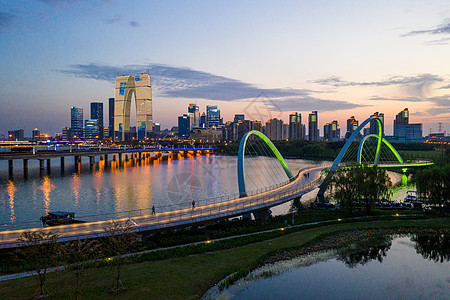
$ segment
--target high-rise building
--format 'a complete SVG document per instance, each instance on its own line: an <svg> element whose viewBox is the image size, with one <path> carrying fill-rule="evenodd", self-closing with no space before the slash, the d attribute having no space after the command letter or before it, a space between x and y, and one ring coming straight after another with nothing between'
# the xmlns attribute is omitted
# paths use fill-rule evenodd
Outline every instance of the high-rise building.
<svg viewBox="0 0 450 300"><path fill-rule="evenodd" d="M205 112L203 112L200 118L200 120L199 127L204 128L206 128L206 116Z"/></svg>
<svg viewBox="0 0 450 300"><path fill-rule="evenodd" d="M97 120L98 128L98 137L99 139L103 139L103 125L104 121L103 112L103 103L101 102L91 102L90 108L91 110L91 119L95 119Z"/></svg>
<svg viewBox="0 0 450 300"><path fill-rule="evenodd" d="M340 125L338 121L334 120L334 121L330 123L326 123L324 126L324 141L339 141L340 137Z"/></svg>
<svg viewBox="0 0 450 300"><path fill-rule="evenodd" d="M158 133L162 132L161 131L161 127L160 123L153 123L153 132Z"/></svg>
<svg viewBox="0 0 450 300"><path fill-rule="evenodd" d="M266 123L265 129L266 135L270 140L282 140L283 138L283 121L279 119L275 118L273 119L269 119Z"/></svg>
<svg viewBox="0 0 450 300"><path fill-rule="evenodd" d="M109 117L109 121L108 125L109 133L109 138L114 139L114 109L115 107L114 100L115 102L114 98L110 98L108 99Z"/></svg>
<svg viewBox="0 0 450 300"><path fill-rule="evenodd" d="M242 123L245 119L245 115L243 114L235 114L234 118L234 122L237 123L237 122L242 121Z"/></svg>
<svg viewBox="0 0 450 300"><path fill-rule="evenodd" d="M120 136L121 140L129 139L130 125L131 100L134 92L136 104L137 135L137 139L141 140L147 137L152 130L152 106L151 83L149 74L142 74L137 76L120 76L116 77L115 91L114 126L115 135Z"/></svg>
<svg viewBox="0 0 450 300"><path fill-rule="evenodd" d="M379 123L375 120L371 120L370 123L370 134L374 134L378 135L379 133ZM378 117L381 121L382 125L381 126L383 134L384 134L384 113L375 112L371 117L373 116Z"/></svg>
<svg viewBox="0 0 450 300"><path fill-rule="evenodd" d="M350 137L357 128L359 125L358 119L357 121L354 116L352 116L348 119L347 120L347 130L345 135L345 139L349 139Z"/></svg>
<svg viewBox="0 0 450 300"><path fill-rule="evenodd" d="M71 138L70 128L68 127L63 127L61 133L62 131L61 139L64 140L70 140Z"/></svg>
<svg viewBox="0 0 450 300"><path fill-rule="evenodd" d="M188 114L190 118L190 128L199 127L200 125L200 117L199 106L198 106L195 104L191 103L188 107Z"/></svg>
<svg viewBox="0 0 450 300"><path fill-rule="evenodd" d="M301 114L296 112L295 113L291 113L289 116L289 134L288 138L290 141L304 138L302 131Z"/></svg>
<svg viewBox="0 0 450 300"><path fill-rule="evenodd" d="M317 111L311 111L313 112L309 114L308 119L308 120L309 140L314 141L319 141L319 137L318 120L318 116Z"/></svg>
<svg viewBox="0 0 450 300"><path fill-rule="evenodd" d="M35 141L39 140L40 136L40 132L36 127L32 132L32 140Z"/></svg>
<svg viewBox="0 0 450 300"><path fill-rule="evenodd" d="M214 127L218 127L220 123L220 109L217 108L217 105L208 105L206 108L206 127L209 128Z"/></svg>
<svg viewBox="0 0 450 300"><path fill-rule="evenodd" d="M394 136L398 136L397 131L398 126L400 125L404 125L409 124L409 113L408 108L405 108L405 109L398 113L394 121Z"/></svg>
<svg viewBox="0 0 450 300"><path fill-rule="evenodd" d="M84 138L87 139L91 140L98 139L99 137L99 131L98 120L96 119L87 119L89 120L85 120L84 133Z"/></svg>
<svg viewBox="0 0 450 300"><path fill-rule="evenodd" d="M22 129L16 129L18 130L8 131L8 140L11 141L24 141L24 130Z"/></svg>
<svg viewBox="0 0 450 300"><path fill-rule="evenodd" d="M181 139L183 137L185 138L189 137L191 129L190 126L190 118L188 114L183 114L183 116L179 116L178 119L178 135Z"/></svg>
<svg viewBox="0 0 450 300"><path fill-rule="evenodd" d="M79 139L83 137L83 107L74 106L72 107L71 108L71 132L72 138L77 139Z"/></svg>
<svg viewBox="0 0 450 300"><path fill-rule="evenodd" d="M396 115L396 119L394 121L394 132L395 142L409 143L412 142L422 142L423 138L422 133L422 123L412 124L409 123L409 113L408 108L406 108Z"/></svg>
<svg viewBox="0 0 450 300"><path fill-rule="evenodd" d="M289 138L289 124L283 124L282 129L282 139L284 140L288 140Z"/></svg>

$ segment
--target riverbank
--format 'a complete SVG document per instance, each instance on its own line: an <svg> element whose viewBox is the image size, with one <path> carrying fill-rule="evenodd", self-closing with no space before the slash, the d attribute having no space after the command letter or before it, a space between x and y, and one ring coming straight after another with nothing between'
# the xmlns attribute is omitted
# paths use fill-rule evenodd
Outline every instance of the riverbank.
<svg viewBox="0 0 450 300"><path fill-rule="evenodd" d="M111 287L114 281L114 268L109 266L88 270L86 280L87 284L80 296L87 299L110 298L130 299L142 297L160 299L195 299L200 297L211 287L227 276L245 268L251 268L276 252L297 247L305 247L322 239L348 230L371 230L383 228L449 228L448 218L434 218L436 219L413 220L378 221L329 225L295 232L255 242L250 239L247 244L224 250L209 252L202 254L190 255L188 250L183 257L133 263L125 266L123 270L122 281L127 290L118 295L112 295L107 292ZM2 299L30 297L34 293L36 286L32 277L0 283L0 295ZM48 274L47 288L53 296L52 299L63 299L68 297L67 291L70 286L69 275L65 272Z"/></svg>

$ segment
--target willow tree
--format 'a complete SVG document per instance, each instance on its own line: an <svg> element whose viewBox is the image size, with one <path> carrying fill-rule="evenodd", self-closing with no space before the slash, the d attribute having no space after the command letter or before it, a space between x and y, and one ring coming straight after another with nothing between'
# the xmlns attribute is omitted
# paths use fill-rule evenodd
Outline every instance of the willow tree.
<svg viewBox="0 0 450 300"><path fill-rule="evenodd" d="M422 197L428 198L429 202L433 204L437 204L441 206L446 202L450 200L450 164L447 164L443 166L437 166L419 171L416 175L416 184L418 195Z"/></svg>
<svg viewBox="0 0 450 300"><path fill-rule="evenodd" d="M374 210L376 201L382 198L389 199L391 195L390 189L391 181L385 170L377 167L357 166L352 166L347 168L343 168L333 172L329 183L329 187L340 205L349 213L352 213L356 205L356 203L363 202L367 213L370 213Z"/></svg>

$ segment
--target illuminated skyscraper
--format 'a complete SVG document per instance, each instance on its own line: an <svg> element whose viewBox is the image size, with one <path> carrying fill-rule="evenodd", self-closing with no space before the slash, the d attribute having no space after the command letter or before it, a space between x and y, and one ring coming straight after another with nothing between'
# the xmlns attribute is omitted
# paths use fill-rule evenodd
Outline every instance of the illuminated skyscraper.
<svg viewBox="0 0 450 300"><path fill-rule="evenodd" d="M191 103L188 107L188 112L190 119L190 127L191 129L194 127L199 127L200 121L200 117L199 106L196 105Z"/></svg>
<svg viewBox="0 0 450 300"><path fill-rule="evenodd" d="M352 116L348 119L347 120L347 130L345 135L345 139L348 139L353 133L357 128L359 125L358 119L357 121L354 116Z"/></svg>
<svg viewBox="0 0 450 300"><path fill-rule="evenodd" d="M337 120L334 121L330 123L326 123L324 126L324 141L339 141L340 137L340 124Z"/></svg>
<svg viewBox="0 0 450 300"><path fill-rule="evenodd" d="M309 140L314 141L318 141L319 139L318 119L318 116L317 111L311 111L313 112L309 114L308 119Z"/></svg>
<svg viewBox="0 0 450 300"><path fill-rule="evenodd" d="M179 116L178 119L178 135L181 139L182 137L186 138L189 137L191 129L190 126L190 119L189 115L185 114L183 116Z"/></svg>
<svg viewBox="0 0 450 300"><path fill-rule="evenodd" d="M74 106L75 107L71 107L71 134L74 139L79 139L83 137L83 109L82 107Z"/></svg>
<svg viewBox="0 0 450 300"><path fill-rule="evenodd" d="M114 98L109 98L108 102L109 114L109 121L108 125L109 133L109 138L114 138L114 102Z"/></svg>
<svg viewBox="0 0 450 300"><path fill-rule="evenodd" d="M394 121L394 136L398 136L397 131L399 125L404 125L409 124L409 113L408 108L405 108L405 109L398 113Z"/></svg>
<svg viewBox="0 0 450 300"><path fill-rule="evenodd" d="M114 126L115 135L119 136L121 140L125 140L128 138L130 130L130 119L131 101L133 92L135 96L137 127L137 138L140 140L145 138L152 130L152 101L150 75L148 74L142 74L137 76L122 76L116 77L115 91Z"/></svg>
<svg viewBox="0 0 450 300"><path fill-rule="evenodd" d="M218 126L220 122L220 111L217 107L217 105L208 105L206 108L206 127L209 128L214 127L218 127Z"/></svg>
<svg viewBox="0 0 450 300"><path fill-rule="evenodd" d="M370 120L370 134L378 134L379 125L377 121L376 120L372 120L371 122ZM375 116L381 119L382 124L382 128L384 134L384 113L375 112L372 116Z"/></svg>
<svg viewBox="0 0 450 300"><path fill-rule="evenodd" d="M301 114L296 112L295 113L291 113L289 116L289 134L288 138L290 141L295 140L301 139L303 138L302 133Z"/></svg>
<svg viewBox="0 0 450 300"><path fill-rule="evenodd" d="M282 140L283 138L283 121L276 118L267 121L266 124L265 128L266 136L271 140Z"/></svg>
<svg viewBox="0 0 450 300"><path fill-rule="evenodd" d="M91 112L91 119L93 119L97 120L98 128L98 137L99 139L103 139L103 125L104 121L103 112L103 103L99 102L91 102L91 108L90 106Z"/></svg>
<svg viewBox="0 0 450 300"><path fill-rule="evenodd" d="M99 135L99 131L98 120L96 119L87 119L89 120L85 120L84 133L84 138L86 139L95 140L93 139L98 139Z"/></svg>

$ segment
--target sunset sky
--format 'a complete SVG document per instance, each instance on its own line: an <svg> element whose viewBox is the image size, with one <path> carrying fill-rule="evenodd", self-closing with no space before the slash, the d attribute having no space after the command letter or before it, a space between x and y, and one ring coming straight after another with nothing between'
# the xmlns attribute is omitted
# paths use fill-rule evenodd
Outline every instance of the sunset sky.
<svg viewBox="0 0 450 300"><path fill-rule="evenodd" d="M411 112L410 123L424 123L424 135L438 130L438 123L442 122L446 131L450 132L450 1L178 1L54 0L14 1L0 0L0 135L17 128L25 129L25 136L30 136L34 126L47 133L61 132L61 127L70 126L70 106L84 107L84 119L90 118L89 103L95 101L105 102L105 124L107 124L107 99L114 96L114 80L117 75L134 75L148 71L152 78L153 102L153 119L165 129L177 124L177 116L187 112L187 104L195 101L203 112L206 105L218 105L225 121L232 120L235 113L245 113L247 118L265 121L271 117L281 117L286 123L289 112L301 112L304 124L311 110L318 110L321 135L324 123L337 119L341 124L341 136L345 133L345 120L353 115L361 121L377 111L385 113L386 134L391 134L394 115L407 106Z"/></svg>

